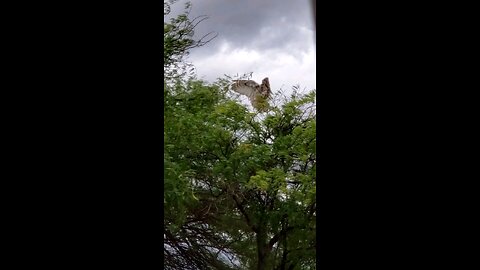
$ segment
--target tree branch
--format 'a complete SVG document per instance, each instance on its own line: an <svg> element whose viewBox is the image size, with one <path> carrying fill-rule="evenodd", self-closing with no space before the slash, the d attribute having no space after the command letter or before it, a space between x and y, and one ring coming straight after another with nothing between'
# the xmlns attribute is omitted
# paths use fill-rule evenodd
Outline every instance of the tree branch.
<svg viewBox="0 0 480 270"><path fill-rule="evenodd" d="M247 224L256 234L258 231L257 225L256 227L255 224L253 224L249 216L245 210L242 204L238 201L237 196L236 194L232 194L232 198L233 198L235 202L237 207L242 214L245 218Z"/></svg>

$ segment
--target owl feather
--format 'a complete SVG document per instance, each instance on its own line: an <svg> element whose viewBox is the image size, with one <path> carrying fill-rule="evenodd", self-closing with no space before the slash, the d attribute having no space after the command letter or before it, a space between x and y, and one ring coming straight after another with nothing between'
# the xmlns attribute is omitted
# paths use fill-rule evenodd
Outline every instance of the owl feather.
<svg viewBox="0 0 480 270"><path fill-rule="evenodd" d="M269 98L271 95L271 91L269 82L268 78L264 78L261 85L252 80L235 80L231 87L233 91L234 91L240 94L248 97L253 107L258 109L259 105L257 103L258 95L265 98Z"/></svg>

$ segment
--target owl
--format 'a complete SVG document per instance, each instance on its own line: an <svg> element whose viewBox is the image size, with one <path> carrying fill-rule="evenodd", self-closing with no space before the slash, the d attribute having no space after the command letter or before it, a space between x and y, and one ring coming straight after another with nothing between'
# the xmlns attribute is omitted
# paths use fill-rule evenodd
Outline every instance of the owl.
<svg viewBox="0 0 480 270"><path fill-rule="evenodd" d="M268 77L263 79L261 85L252 80L235 80L231 87L233 91L239 93L248 97L253 107L257 109L265 106L260 105L261 101L270 98L271 94L271 91Z"/></svg>

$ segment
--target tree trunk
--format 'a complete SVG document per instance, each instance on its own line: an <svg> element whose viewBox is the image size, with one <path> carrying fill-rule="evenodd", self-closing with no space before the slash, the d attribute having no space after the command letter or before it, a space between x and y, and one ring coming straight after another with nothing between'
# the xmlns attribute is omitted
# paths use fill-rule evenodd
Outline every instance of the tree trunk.
<svg viewBox="0 0 480 270"><path fill-rule="evenodd" d="M266 232L262 229L264 228L259 228L259 229L256 236L257 240L257 254L258 258L257 263L257 270L265 270L267 259L268 254L267 253L267 243L266 239L267 237Z"/></svg>

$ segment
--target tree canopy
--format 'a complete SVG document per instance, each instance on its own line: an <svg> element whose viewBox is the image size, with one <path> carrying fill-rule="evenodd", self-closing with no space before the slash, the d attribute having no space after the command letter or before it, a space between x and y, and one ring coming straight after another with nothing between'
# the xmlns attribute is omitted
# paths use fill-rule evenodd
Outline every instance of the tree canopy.
<svg viewBox="0 0 480 270"><path fill-rule="evenodd" d="M212 83L205 82L178 71L175 66L184 63L184 57L189 49L206 44L193 39L194 25L185 13L164 24L164 70L165 74L164 95L164 269L315 269L316 245L316 149L315 90L305 94L294 92L287 98L281 91L277 91L268 110L260 112L251 110L231 95L228 78L221 78ZM171 2L164 2L164 12L168 12Z"/></svg>

